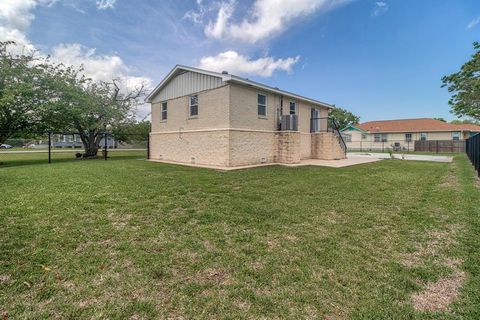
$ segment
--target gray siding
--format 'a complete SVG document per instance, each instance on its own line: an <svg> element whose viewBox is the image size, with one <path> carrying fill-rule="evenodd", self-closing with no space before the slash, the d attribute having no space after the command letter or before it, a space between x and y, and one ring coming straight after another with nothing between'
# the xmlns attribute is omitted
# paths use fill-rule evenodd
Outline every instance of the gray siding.
<svg viewBox="0 0 480 320"><path fill-rule="evenodd" d="M160 92L153 98L152 103L163 101L180 97L202 91L216 88L221 87L223 83L221 78L188 71L180 74L175 77L160 90Z"/></svg>

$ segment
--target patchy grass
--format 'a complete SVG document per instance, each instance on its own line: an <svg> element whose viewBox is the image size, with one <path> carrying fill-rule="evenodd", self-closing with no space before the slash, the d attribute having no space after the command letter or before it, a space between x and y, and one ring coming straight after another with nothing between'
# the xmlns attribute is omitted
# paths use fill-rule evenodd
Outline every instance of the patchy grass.
<svg viewBox="0 0 480 320"><path fill-rule="evenodd" d="M128 159L76 161L58 161L52 165L36 162L23 163L19 158L0 170L0 315L9 319L67 318L98 319L200 318L209 319L308 318L434 318L480 318L480 239L480 189L474 186L473 172L464 156L457 156L454 164L407 161L386 161L340 169L313 167L289 168L277 166L230 172L223 172L140 161L137 156ZM455 178L454 184L444 182Z"/></svg>

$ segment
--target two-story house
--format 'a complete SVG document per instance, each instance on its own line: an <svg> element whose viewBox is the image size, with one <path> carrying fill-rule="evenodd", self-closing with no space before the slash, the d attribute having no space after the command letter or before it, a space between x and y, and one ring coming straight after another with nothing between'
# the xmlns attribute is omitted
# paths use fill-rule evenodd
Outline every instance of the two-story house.
<svg viewBox="0 0 480 320"><path fill-rule="evenodd" d="M345 159L346 148L339 132L334 123L328 116L331 105L223 72L219 73L177 65L160 83L145 100L151 104L152 126L150 136L150 156L153 160L214 166L227 167L274 163L299 163L303 159Z"/></svg>

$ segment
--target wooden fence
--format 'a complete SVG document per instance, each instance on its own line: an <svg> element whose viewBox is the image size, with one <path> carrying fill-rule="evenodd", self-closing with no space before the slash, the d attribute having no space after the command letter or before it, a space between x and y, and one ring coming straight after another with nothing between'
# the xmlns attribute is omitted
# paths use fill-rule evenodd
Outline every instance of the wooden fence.
<svg viewBox="0 0 480 320"><path fill-rule="evenodd" d="M466 146L465 140L427 140L423 141L415 141L414 151L419 152L424 152L445 153L458 153L465 152Z"/></svg>

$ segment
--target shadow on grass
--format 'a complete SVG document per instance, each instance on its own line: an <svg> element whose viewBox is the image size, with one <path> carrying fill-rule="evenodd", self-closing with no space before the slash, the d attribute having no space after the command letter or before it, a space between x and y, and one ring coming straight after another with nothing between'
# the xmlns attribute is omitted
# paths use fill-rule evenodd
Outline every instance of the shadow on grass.
<svg viewBox="0 0 480 320"><path fill-rule="evenodd" d="M51 165L70 162L81 162L79 163L90 162L127 160L138 159L145 159L147 158L146 154L141 153L137 153L129 152L131 153L122 152L124 153L116 152L114 154L108 156L106 161L100 154L98 157L90 159L77 159L74 154L68 155L62 155L61 157L57 155L52 155L51 161ZM8 155L2 154L5 156L3 160L0 154L0 169L10 167L28 166L49 164L48 159L48 155L44 154L16 154Z"/></svg>

